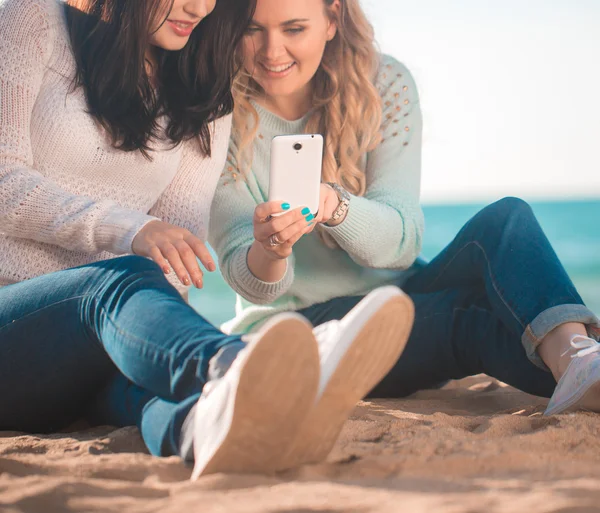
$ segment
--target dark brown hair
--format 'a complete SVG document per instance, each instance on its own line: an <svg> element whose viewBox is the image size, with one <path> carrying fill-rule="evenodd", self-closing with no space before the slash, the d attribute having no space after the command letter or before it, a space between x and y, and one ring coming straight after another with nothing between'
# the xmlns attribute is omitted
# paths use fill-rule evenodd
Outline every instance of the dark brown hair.
<svg viewBox="0 0 600 513"><path fill-rule="evenodd" d="M114 147L126 151L140 151L149 159L153 143L162 138L158 120L164 114L168 122L166 137L175 146L184 141L197 137L203 153L210 157L211 149L210 123L233 111L232 83L237 70L233 55L254 13L256 0L217 0L214 11L202 21L192 34L185 48L177 52L155 48L156 64L152 83L147 73L146 51L150 43L150 28L165 21L173 4L162 0L71 0L65 6L71 42L77 66L74 86L84 88L89 112L109 134Z"/></svg>

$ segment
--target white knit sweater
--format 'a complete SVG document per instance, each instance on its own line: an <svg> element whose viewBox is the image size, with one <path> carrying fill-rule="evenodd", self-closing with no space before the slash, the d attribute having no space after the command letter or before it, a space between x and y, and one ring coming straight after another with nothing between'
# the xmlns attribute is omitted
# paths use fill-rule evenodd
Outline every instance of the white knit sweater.
<svg viewBox="0 0 600 513"><path fill-rule="evenodd" d="M125 152L112 148L106 135L87 111L82 89L70 92L75 69L62 2L58 0L0 0L0 286L24 280L47 273L129 253L133 238L146 223L157 218L189 230L201 238L205 239L212 196L225 161L231 124L230 115L213 125L212 159L203 157L196 142L183 144L174 149L158 146L150 162L138 152Z"/></svg>

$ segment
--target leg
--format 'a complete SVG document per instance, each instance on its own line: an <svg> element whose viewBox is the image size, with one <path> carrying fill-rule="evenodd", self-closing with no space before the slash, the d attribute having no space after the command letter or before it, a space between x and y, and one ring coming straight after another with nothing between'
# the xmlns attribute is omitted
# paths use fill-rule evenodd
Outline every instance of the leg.
<svg viewBox="0 0 600 513"><path fill-rule="evenodd" d="M200 393L195 394L180 402L169 401L161 398L134 384L117 371L113 375L107 384L97 395L86 416L89 421L96 425L137 426L144 441L150 453L156 456L181 456L181 436L184 423L190 412L200 397Z"/></svg>
<svg viewBox="0 0 600 513"><path fill-rule="evenodd" d="M459 379L473 374L485 373L531 394L549 397L554 389L555 381L550 373L540 369L529 360L521 343L519 332L510 330L492 308L484 293L475 289L466 288L445 290L427 294L410 294L415 306L415 322L407 344L399 360L388 374L369 395L373 397L399 397L408 395L422 389L432 388L449 379ZM353 297L337 298L301 311L315 326L345 316L363 297Z"/></svg>
<svg viewBox="0 0 600 513"><path fill-rule="evenodd" d="M96 425L137 426L150 453L156 456L181 456L185 459L193 459L190 443L186 454L182 454L182 429L185 421L201 394L197 393L180 402L165 400L134 384L116 370L88 407L86 419ZM236 357L247 344L240 342L223 348L211 359L207 377L208 381L220 379L224 377Z"/></svg>
<svg viewBox="0 0 600 513"><path fill-rule="evenodd" d="M119 425L137 425L150 452L158 456L178 455L195 463L194 478L201 474L217 472L269 472L288 467L289 460L285 453L299 426L315 402L319 369L317 346L312 335L312 327L306 320L295 314L282 314L277 316L250 337L246 346L238 353L232 363L228 348L219 352L211 361L208 377L209 381L202 394L195 394L179 402L165 400L137 386L118 373L97 397L88 414L92 422Z"/></svg>
<svg viewBox="0 0 600 513"><path fill-rule="evenodd" d="M241 343L239 338L225 336L196 313L167 282L159 268L149 260L136 257L125 257L47 275L20 283L0 288L0 390L12 390L11 394L0 394L0 428L33 431L51 431L70 423L82 410L87 399L95 394L117 367L132 381L156 395L179 400L200 392L205 381L210 358L221 348Z"/></svg>
<svg viewBox="0 0 600 513"><path fill-rule="evenodd" d="M165 399L180 400L200 391L205 382L210 359L223 347L241 342L239 337L225 335L195 312L168 282L157 265L149 260L138 257L124 257L46 275L0 289L0 301L3 307L0 317L0 346L5 366L22 367L22 361L11 357L11 346L17 344L36 344L41 337L50 339L54 345L64 344L63 333L65 326L72 326L71 346L85 345L106 353L124 375L139 386Z"/></svg>
<svg viewBox="0 0 600 513"><path fill-rule="evenodd" d="M529 358L542 369L548 369L536 350L551 330L566 323L575 323L587 326L590 331L600 326L600 321L584 304L538 223L530 207L523 201L513 198L507 198L485 208L466 224L451 244L424 268L420 270L403 285L408 294L427 293L451 288L478 287L485 291L494 312L511 331L519 333ZM557 362L551 361L552 366Z"/></svg>
<svg viewBox="0 0 600 513"><path fill-rule="evenodd" d="M410 295L415 305L415 323L407 345L401 357L392 370L371 393L370 397L403 397L422 389L431 388L436 384L451 379L459 379L483 372L530 394L549 397L554 390L555 382L551 374L539 368L528 359L518 334L508 328L495 312L485 298L466 290L446 290L434 293Z"/></svg>

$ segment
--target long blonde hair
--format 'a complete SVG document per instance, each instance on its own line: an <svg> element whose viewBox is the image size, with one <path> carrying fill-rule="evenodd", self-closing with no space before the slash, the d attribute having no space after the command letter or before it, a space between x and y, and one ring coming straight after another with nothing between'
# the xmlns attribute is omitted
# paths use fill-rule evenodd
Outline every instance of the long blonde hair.
<svg viewBox="0 0 600 513"><path fill-rule="evenodd" d="M363 167L365 154L375 148L381 140L382 101L374 83L381 59L375 45L373 29L360 6L359 0L340 0L341 9L337 12L331 8L335 0L323 0L329 17L337 24L337 34L326 46L321 64L313 78L314 87L312 102L313 110L306 127L306 133L320 133L324 136L325 144L322 175L324 182L336 182L355 195L363 196L366 188L366 179ZM253 161L252 143L259 129L259 115L250 101L265 93L251 75L244 71L238 77L234 85L234 134L238 141L237 166L244 177L249 171Z"/></svg>

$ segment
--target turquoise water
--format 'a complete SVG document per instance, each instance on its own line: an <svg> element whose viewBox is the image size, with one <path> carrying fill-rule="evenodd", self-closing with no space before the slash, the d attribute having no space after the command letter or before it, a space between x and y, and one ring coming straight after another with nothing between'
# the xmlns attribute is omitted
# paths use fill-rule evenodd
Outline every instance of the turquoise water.
<svg viewBox="0 0 600 513"><path fill-rule="evenodd" d="M543 228L586 303L594 312L600 312L600 201L580 201L578 202L546 202L532 203L533 208ZM424 207L426 222L423 256L429 260L448 244L465 222L485 205L466 205L430 206ZM216 325L233 317L235 296L218 273L205 275L205 288L201 291L193 291L191 295L191 304L203 315Z"/></svg>

